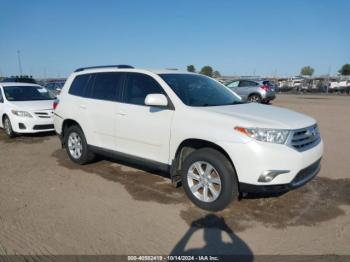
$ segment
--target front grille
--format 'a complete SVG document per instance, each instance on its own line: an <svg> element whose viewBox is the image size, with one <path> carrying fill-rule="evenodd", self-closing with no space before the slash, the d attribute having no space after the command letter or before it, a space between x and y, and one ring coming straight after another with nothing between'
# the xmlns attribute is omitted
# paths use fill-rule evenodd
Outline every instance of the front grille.
<svg viewBox="0 0 350 262"><path fill-rule="evenodd" d="M293 131L291 135L291 138L288 144L299 151L304 151L318 144L321 140L319 131L317 125L313 125L313 126Z"/></svg>
<svg viewBox="0 0 350 262"><path fill-rule="evenodd" d="M311 179L317 174L320 169L320 165L321 159L319 159L319 160L309 166L305 168L300 171L299 172L294 179L293 178L292 185L293 187L297 187L302 185L309 181Z"/></svg>
<svg viewBox="0 0 350 262"><path fill-rule="evenodd" d="M39 117L40 118L51 118L52 112L52 111L44 111L40 112L35 112L35 115Z"/></svg>
<svg viewBox="0 0 350 262"><path fill-rule="evenodd" d="M33 130L43 130L54 129L54 125L53 124L50 124L46 125L35 125L33 128Z"/></svg>

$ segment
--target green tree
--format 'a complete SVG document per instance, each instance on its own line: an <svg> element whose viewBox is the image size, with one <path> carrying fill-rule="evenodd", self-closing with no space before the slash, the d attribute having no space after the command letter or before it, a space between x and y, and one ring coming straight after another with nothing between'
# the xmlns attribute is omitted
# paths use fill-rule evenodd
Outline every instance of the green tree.
<svg viewBox="0 0 350 262"><path fill-rule="evenodd" d="M305 66L301 69L300 73L301 75L308 76L312 76L314 72L314 69L310 66Z"/></svg>
<svg viewBox="0 0 350 262"><path fill-rule="evenodd" d="M345 76L349 76L350 74L350 64L344 64L340 70L339 71L340 74Z"/></svg>
<svg viewBox="0 0 350 262"><path fill-rule="evenodd" d="M215 70L213 73L213 77L216 78L222 77L221 76L221 75L219 71Z"/></svg>
<svg viewBox="0 0 350 262"><path fill-rule="evenodd" d="M193 65L188 65L187 67L187 71L190 72L196 72L195 66Z"/></svg>
<svg viewBox="0 0 350 262"><path fill-rule="evenodd" d="M210 77L213 77L213 68L210 66L206 66L202 67L202 68L199 73Z"/></svg>

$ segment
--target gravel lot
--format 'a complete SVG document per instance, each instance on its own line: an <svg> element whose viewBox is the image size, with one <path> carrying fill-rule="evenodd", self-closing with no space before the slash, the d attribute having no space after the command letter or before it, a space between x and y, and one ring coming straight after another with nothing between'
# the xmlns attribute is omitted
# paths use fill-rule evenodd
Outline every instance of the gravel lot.
<svg viewBox="0 0 350 262"><path fill-rule="evenodd" d="M219 213L211 214L194 207L186 198L182 188L173 188L165 174L138 169L117 161L102 159L96 163L81 167L71 163L66 154L60 147L58 138L52 134L29 136L22 136L9 141L0 130L0 254L166 254L183 252L196 253L205 253L287 254L350 254L350 140L349 136L350 118L350 97L343 96L309 95L279 95L273 105L285 107L311 115L318 120L320 128L325 144L325 153L322 164L322 169L318 177L304 187L279 197L259 199L244 199L231 205L227 210Z"/></svg>

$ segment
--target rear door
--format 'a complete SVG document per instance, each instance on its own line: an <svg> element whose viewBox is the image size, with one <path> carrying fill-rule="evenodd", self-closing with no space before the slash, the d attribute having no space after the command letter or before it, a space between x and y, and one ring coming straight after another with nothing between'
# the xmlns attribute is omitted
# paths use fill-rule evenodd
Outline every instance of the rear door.
<svg viewBox="0 0 350 262"><path fill-rule="evenodd" d="M141 73L127 73L126 82L123 93L123 99L122 103L118 103L117 122L118 122L116 148L121 152L135 156L168 164L169 157L169 148L171 124L173 117L174 111L166 108L152 107L144 105L145 97L149 94L165 94L164 90L152 76Z"/></svg>
<svg viewBox="0 0 350 262"><path fill-rule="evenodd" d="M88 124L88 128L92 137L93 145L105 149L116 150L116 137L115 137L117 125L117 101L120 101L122 92L122 87L124 79L124 74L120 72L107 72L103 73L99 73L93 74L92 82L87 91L87 96L84 106L87 113Z"/></svg>
<svg viewBox="0 0 350 262"><path fill-rule="evenodd" d="M246 99L248 98L250 94L254 93L259 84L256 82L249 80L240 80L240 82L238 88L241 95L244 99Z"/></svg>

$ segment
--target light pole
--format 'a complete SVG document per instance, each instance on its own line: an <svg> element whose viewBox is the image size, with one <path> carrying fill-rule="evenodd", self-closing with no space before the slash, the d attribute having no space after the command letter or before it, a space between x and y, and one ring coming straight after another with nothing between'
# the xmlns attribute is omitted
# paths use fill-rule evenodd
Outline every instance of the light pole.
<svg viewBox="0 0 350 262"><path fill-rule="evenodd" d="M20 76L22 76L23 72L22 71L22 67L20 54L20 50L17 50L18 63Z"/></svg>

